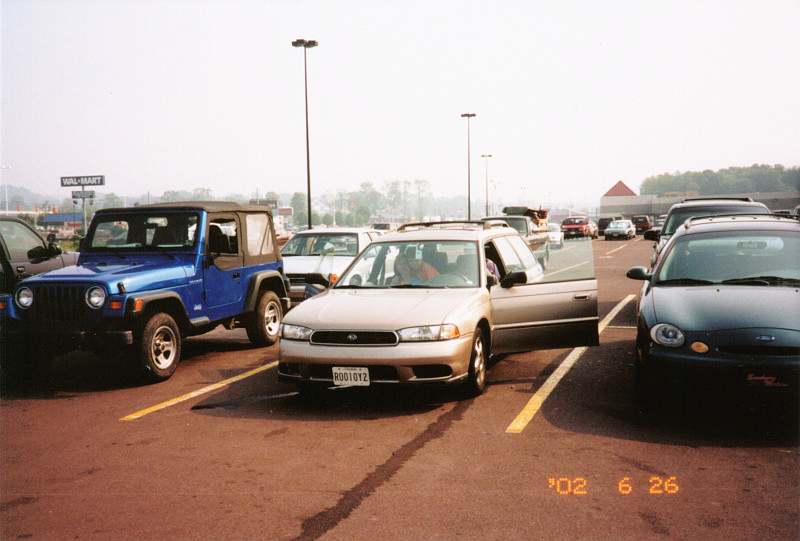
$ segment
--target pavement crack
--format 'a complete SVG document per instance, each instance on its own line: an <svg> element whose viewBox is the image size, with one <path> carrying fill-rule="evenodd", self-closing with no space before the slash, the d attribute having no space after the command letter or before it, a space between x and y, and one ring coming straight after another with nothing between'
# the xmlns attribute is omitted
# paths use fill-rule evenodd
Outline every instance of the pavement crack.
<svg viewBox="0 0 800 541"><path fill-rule="evenodd" d="M377 467L371 472L359 483L344 493L335 505L302 522L302 533L295 540L300 541L308 541L317 539L335 527L346 518L369 496L378 488L388 481L401 467L429 442L443 436L453 423L461 419L464 413L474 401L471 399L458 402L454 408L442 414L421 433L398 449L382 464Z"/></svg>

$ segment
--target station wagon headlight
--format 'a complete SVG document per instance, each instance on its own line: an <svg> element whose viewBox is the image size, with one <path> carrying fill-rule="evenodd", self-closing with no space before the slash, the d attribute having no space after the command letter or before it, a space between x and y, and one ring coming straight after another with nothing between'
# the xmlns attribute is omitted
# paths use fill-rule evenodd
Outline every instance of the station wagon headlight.
<svg viewBox="0 0 800 541"><path fill-rule="evenodd" d="M26 287L23 287L16 291L15 301L18 307L22 309L26 309L30 307L33 303L33 293L31 289Z"/></svg>
<svg viewBox="0 0 800 541"><path fill-rule="evenodd" d="M684 343L685 337L682 331L674 325L663 323L654 326L651 330L650 335L653 341L661 346L670 347L681 347Z"/></svg>
<svg viewBox="0 0 800 541"><path fill-rule="evenodd" d="M399 330L398 333L401 341L427 341L446 340L458 337L460 334L458 327L453 324L444 324L442 325L436 325L415 327L411 327Z"/></svg>
<svg viewBox="0 0 800 541"><path fill-rule="evenodd" d="M281 338L291 340L309 341L313 330L302 326L287 324L283 324L282 327Z"/></svg>
<svg viewBox="0 0 800 541"><path fill-rule="evenodd" d="M106 299L106 295L104 289L98 286L93 286L87 290L86 295L86 301L88 305L92 308L97 309L101 308L104 304Z"/></svg>

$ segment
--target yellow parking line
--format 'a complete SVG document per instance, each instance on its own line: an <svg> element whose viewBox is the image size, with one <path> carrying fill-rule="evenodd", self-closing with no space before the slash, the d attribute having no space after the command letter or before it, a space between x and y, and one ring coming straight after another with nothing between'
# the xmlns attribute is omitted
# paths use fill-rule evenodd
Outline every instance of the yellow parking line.
<svg viewBox="0 0 800 541"><path fill-rule="evenodd" d="M235 382L246 378L271 368L277 366L278 361L271 363L249 371L228 379L162 403L140 411L126 416L119 420L123 421L135 420L148 414L168 407L201 395L220 388Z"/></svg>
<svg viewBox="0 0 800 541"><path fill-rule="evenodd" d="M544 384L534 395L510 425L506 428L506 433L521 433L533 418L551 392L568 372L579 358L588 350L588 347L580 347L572 350L568 356L560 365L557 370L553 372ZM602 333L603 331L622 309L626 304L636 297L632 294L624 298L603 320L598 326L598 333Z"/></svg>

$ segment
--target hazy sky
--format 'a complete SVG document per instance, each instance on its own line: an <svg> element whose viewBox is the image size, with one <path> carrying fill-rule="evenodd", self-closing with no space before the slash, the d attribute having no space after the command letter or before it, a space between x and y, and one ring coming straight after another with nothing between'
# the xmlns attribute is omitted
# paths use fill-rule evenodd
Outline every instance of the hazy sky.
<svg viewBox="0 0 800 541"><path fill-rule="evenodd" d="M295 38L317 39L319 47L308 50L308 69L312 194L357 189L365 181L382 190L388 181L425 179L438 196L467 192L467 122L462 113L477 113L470 121L472 201L484 198L487 154L489 178L496 181L498 199L544 204L564 200L578 203L595 201L620 179L637 191L643 179L662 173L766 164L800 166L800 0L467 1L135 0L0 0L2 27L2 146L3 181L68 198L70 190L60 188L60 176L106 175L105 191L124 196L208 187L215 195L306 191L306 171L303 50L290 45Z"/></svg>

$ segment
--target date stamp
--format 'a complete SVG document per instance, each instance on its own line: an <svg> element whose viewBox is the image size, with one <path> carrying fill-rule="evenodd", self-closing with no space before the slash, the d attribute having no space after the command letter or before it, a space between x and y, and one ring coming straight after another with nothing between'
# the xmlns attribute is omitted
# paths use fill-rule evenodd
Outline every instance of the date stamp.
<svg viewBox="0 0 800 541"><path fill-rule="evenodd" d="M673 495L678 493L680 489L676 476L665 478L658 476L652 476L646 481L624 477L617 482L616 489L620 495L628 495L638 492L653 495ZM591 490L601 490L608 487L590 487L588 480L581 477L570 478L566 477L549 477L547 483L547 488L560 495L573 495L577 496L588 495Z"/></svg>

